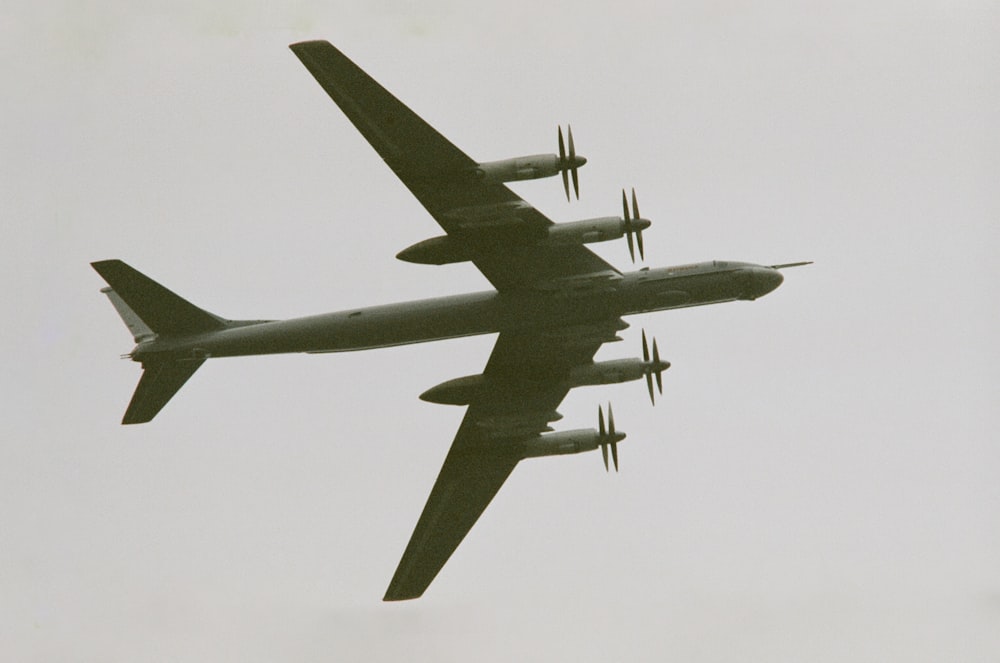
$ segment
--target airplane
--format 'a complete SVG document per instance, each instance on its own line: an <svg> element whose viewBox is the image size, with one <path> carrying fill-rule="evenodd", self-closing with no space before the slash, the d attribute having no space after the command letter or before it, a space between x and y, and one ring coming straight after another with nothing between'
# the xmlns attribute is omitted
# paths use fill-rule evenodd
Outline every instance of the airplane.
<svg viewBox="0 0 1000 663"><path fill-rule="evenodd" d="M644 380L653 401L653 378L662 394L662 372L671 365L660 357L655 338L651 350L642 331L643 358L593 361L602 344L622 340L618 334L629 326L622 318L647 312L759 298L782 284L781 269L808 263L769 265L720 260L622 273L583 245L626 237L634 261L636 244L643 259L642 231L652 224L640 215L634 189L630 200L623 189L623 216L556 224L504 185L509 181L561 175L568 200L570 178L579 197L578 170L587 160L576 154L570 128L568 152L559 127L559 153L481 163L469 158L326 40L290 44L292 52L447 234L405 248L397 257L414 263L441 264L471 261L491 283L495 290L356 309L285 320L228 320L199 308L118 259L91 263L109 287L102 288L134 337L135 348L124 356L142 364L143 372L121 423L131 425L150 421L208 358L284 353L325 353L362 350L485 334L499 334L483 372L450 380L420 394L424 401L467 406L467 411L383 599L393 601L420 598L520 461L529 458L601 450L606 471L609 449L616 472L624 433L616 429L611 407L598 409L598 428L554 431L550 424L562 418L556 409L573 387Z"/></svg>

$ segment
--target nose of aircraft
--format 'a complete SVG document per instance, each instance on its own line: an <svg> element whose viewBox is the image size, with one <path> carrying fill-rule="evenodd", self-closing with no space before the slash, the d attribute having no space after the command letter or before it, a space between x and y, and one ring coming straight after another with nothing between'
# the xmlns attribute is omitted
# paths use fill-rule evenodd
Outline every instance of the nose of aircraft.
<svg viewBox="0 0 1000 663"><path fill-rule="evenodd" d="M753 299L763 296L771 292L781 285L783 281L783 276L778 269L767 267L759 266L753 268L751 272L750 285L750 297Z"/></svg>

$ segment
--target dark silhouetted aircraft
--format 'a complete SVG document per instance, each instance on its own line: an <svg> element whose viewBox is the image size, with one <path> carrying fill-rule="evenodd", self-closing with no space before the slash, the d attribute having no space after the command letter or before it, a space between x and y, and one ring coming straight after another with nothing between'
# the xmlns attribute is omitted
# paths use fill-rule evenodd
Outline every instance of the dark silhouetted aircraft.
<svg viewBox="0 0 1000 663"><path fill-rule="evenodd" d="M618 470L618 444L626 435L616 429L611 408L598 411L598 428L554 432L549 424L562 418L556 409L571 388L644 379L652 401L655 383L662 394L662 371L670 366L642 333L642 357L594 362L595 352L629 326L622 317L646 312L758 298L782 284L781 268L805 263L764 266L742 262L715 261L622 273L585 247L587 243L626 238L632 258L645 256L641 232L651 225L639 213L636 195L622 192L623 215L556 224L505 186L505 182L561 175L566 195L579 192L578 170L587 161L577 154L571 131L558 131L559 153L480 163L463 153L327 41L293 43L291 50L447 234L405 248L397 257L405 261L437 265L471 260L496 290L281 320L227 320L197 307L121 261L109 260L91 263L109 285L104 290L130 330L137 346L127 356L143 365L143 373L122 421L126 424L149 422L207 358L296 352L315 353L353 351L482 334L499 334L483 373L445 381L420 395L425 401L469 406L384 598L397 601L421 596L516 466L523 459L601 449L606 470L609 456Z"/></svg>

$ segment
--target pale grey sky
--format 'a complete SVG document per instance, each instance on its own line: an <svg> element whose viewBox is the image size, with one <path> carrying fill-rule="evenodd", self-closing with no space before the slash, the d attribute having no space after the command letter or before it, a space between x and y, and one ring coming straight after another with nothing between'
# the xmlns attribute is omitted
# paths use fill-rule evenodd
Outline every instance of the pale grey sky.
<svg viewBox="0 0 1000 663"><path fill-rule="evenodd" d="M1000 56L997 6L989 2L751 3L664 3L408 3L26 3L0 10L0 167L5 324L0 481L0 651L10 661L390 660L995 661L1000 649L1000 515L996 252L1000 244ZM622 473L606 476L598 454L523 462L422 600L394 606L380 601L462 416L462 409L425 404L416 395L443 380L480 371L493 341L487 337L343 355L244 358L209 362L150 425L118 425L140 370L117 356L132 346L88 262L120 257L196 303L227 318L283 317L488 288L471 266L425 267L395 261L396 251L441 231L285 47L313 37L332 41L475 159L485 160L555 150L555 125L569 122L586 157L580 203L566 204L558 179L524 183L515 189L557 222L618 213L620 188L634 186L653 228L644 235L650 265L728 258L764 263L814 259L763 300L636 317L624 343L604 347L600 358L633 356L644 326L671 362L661 403L651 409L641 384L575 390L561 407L566 428L592 426L597 404L611 399L623 430ZM596 248L621 268L630 268L624 242Z"/></svg>

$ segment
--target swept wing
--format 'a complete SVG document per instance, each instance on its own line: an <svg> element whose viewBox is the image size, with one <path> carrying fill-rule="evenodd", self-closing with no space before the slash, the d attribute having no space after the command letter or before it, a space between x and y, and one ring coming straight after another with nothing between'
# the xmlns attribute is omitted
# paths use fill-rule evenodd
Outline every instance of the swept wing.
<svg viewBox="0 0 1000 663"><path fill-rule="evenodd" d="M527 289L556 292L560 289L618 276L620 272L582 245L538 242L553 222L501 183L484 181L476 172L478 164L408 108L327 41L295 43L290 48L404 184L449 235L477 246L472 261L499 292ZM573 367L590 362L607 335L589 334L584 324L576 333L552 335L552 329L500 334L484 373L486 387L473 398L385 596L385 601L420 597L524 456L526 443L547 430L569 388L564 378ZM595 311L594 328L604 329L620 321Z"/></svg>
<svg viewBox="0 0 1000 663"><path fill-rule="evenodd" d="M440 134L327 41L311 41L294 44L289 47L399 178L448 234L474 243L480 249L472 262L499 291L532 287L563 278L602 273L618 274L617 270L582 245L555 245L535 242L553 222L503 184L486 182L476 176L477 163Z"/></svg>
<svg viewBox="0 0 1000 663"><path fill-rule="evenodd" d="M569 388L563 379L574 366L590 362L602 341L566 337L551 339L539 334L503 334L499 336L484 373L487 387L471 402L442 468L384 598L389 601L420 597L493 498L516 465L523 458L524 442L547 430Z"/></svg>

